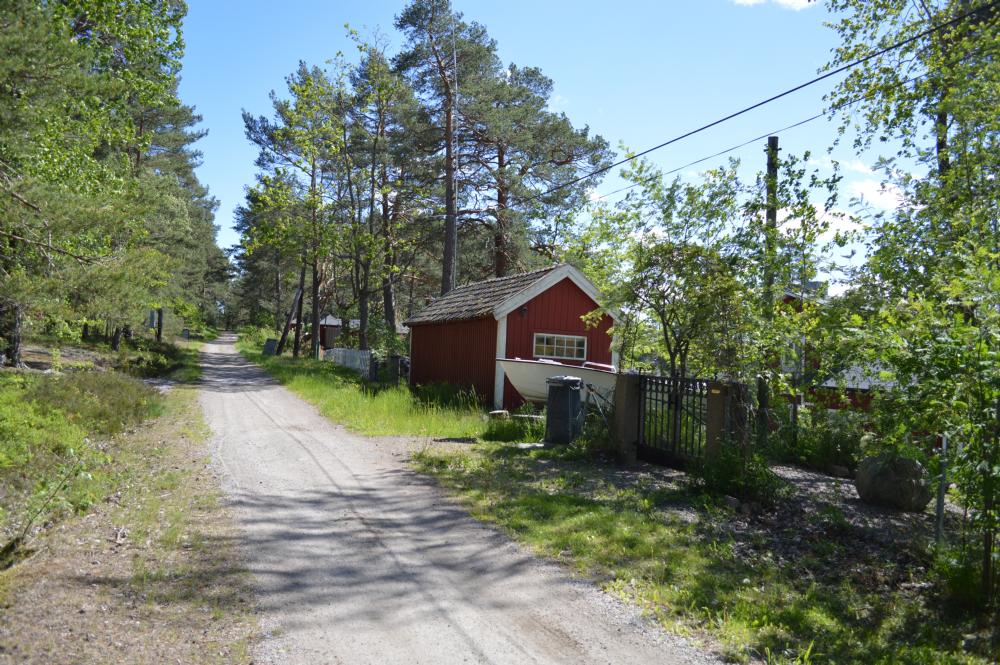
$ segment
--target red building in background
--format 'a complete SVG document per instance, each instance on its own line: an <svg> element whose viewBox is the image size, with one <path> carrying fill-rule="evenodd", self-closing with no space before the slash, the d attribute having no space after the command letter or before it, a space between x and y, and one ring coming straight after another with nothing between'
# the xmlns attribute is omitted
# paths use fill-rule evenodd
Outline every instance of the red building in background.
<svg viewBox="0 0 1000 665"><path fill-rule="evenodd" d="M588 328L581 317L600 308L598 290L580 271L570 265L562 264L535 271L465 285L435 299L423 310L405 322L410 329L410 384L420 385L440 382L473 389L484 403L492 403L495 408L514 408L523 402L506 377L496 358L549 359L575 365L591 362L618 365L609 330L614 323L614 315L605 311L597 326Z"/></svg>

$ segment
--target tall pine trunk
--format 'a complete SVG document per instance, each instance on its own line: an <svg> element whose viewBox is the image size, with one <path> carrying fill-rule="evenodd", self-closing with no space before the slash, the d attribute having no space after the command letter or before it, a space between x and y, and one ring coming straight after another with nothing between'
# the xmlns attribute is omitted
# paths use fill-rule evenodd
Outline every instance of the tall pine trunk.
<svg viewBox="0 0 1000 665"><path fill-rule="evenodd" d="M507 200L508 196L507 188L504 176L505 162L505 153L503 145L498 145L497 152L497 206L496 225L494 235L494 273L497 278L506 276L510 268L510 257Z"/></svg>
<svg viewBox="0 0 1000 665"><path fill-rule="evenodd" d="M299 297L296 304L296 309L295 320L296 322L293 346L293 357L298 359L301 349L301 338L303 326L302 315L303 317L303 308L304 292L306 269L306 264L304 259L300 269L298 289Z"/></svg>
<svg viewBox="0 0 1000 665"><path fill-rule="evenodd" d="M281 293L281 272L280 253L277 249L275 252L275 271L274 294L275 300L274 327L276 328L281 325L281 304L282 300Z"/></svg>
<svg viewBox="0 0 1000 665"><path fill-rule="evenodd" d="M382 281L383 314L389 338L395 341L396 327L395 294L395 287L394 282L395 278L396 258L394 248L395 236L394 232L395 212L390 213L388 193L384 192L382 196L382 229L384 241L384 250L383 255L384 267ZM383 183L387 180L383 170Z"/></svg>
<svg viewBox="0 0 1000 665"><path fill-rule="evenodd" d="M11 302L6 315L7 320L4 332L7 344L5 351L9 365L13 367L22 367L23 363L21 358L22 352L23 324L23 306L19 303Z"/></svg>
<svg viewBox="0 0 1000 665"><path fill-rule="evenodd" d="M311 332L311 355L313 359L319 360L321 356L320 351L320 340L319 336L320 328L320 291L321 273L318 259L314 258L312 264L312 283Z"/></svg>
<svg viewBox="0 0 1000 665"><path fill-rule="evenodd" d="M450 98L446 101L444 138L446 143L445 164L445 228L442 270L441 295L443 295L455 288L457 275L458 232L457 225L457 208L455 182L456 171L455 167L454 138L455 134L453 102Z"/></svg>

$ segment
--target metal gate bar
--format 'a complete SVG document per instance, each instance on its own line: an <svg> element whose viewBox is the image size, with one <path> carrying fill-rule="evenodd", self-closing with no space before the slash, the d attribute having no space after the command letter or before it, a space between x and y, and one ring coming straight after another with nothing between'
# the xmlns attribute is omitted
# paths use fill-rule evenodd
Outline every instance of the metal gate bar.
<svg viewBox="0 0 1000 665"><path fill-rule="evenodd" d="M695 379L642 376L639 384L640 402L638 412L639 456L648 461L675 466L684 466L703 457L706 440L706 424L708 389L708 381Z"/></svg>

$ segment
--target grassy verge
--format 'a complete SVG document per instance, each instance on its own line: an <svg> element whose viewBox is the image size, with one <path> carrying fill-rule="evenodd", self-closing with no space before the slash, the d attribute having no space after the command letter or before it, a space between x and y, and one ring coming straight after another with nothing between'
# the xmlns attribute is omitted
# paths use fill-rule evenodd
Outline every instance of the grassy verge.
<svg viewBox="0 0 1000 665"><path fill-rule="evenodd" d="M977 638L985 628L974 619L942 604L924 587L903 582L911 572L890 561L855 560L849 569L842 564L849 555L838 539L823 536L843 527L833 514L813 517L820 522L796 536L795 525L768 525L771 533L790 526L780 536L795 543L795 557L780 557L765 531L740 529L746 519L694 493L685 480L663 481L642 473L629 474L587 461L578 446L551 450L524 450L498 444L480 444L469 450L426 450L415 456L417 470L434 475L464 500L475 517L496 524L543 555L556 558L609 591L641 606L671 631L709 637L729 659L790 663L973 663L996 662L996 644Z"/></svg>
<svg viewBox="0 0 1000 665"><path fill-rule="evenodd" d="M120 372L56 366L57 372L0 372L0 553L0 569L15 562L31 535L71 514L84 512L120 485L122 472L120 435L162 412L163 400L157 392L142 382ZM199 375L196 344L168 347L170 362L162 366L170 371L162 375L173 381L194 382Z"/></svg>
<svg viewBox="0 0 1000 665"><path fill-rule="evenodd" d="M137 430L116 436L115 490L83 515L64 520L35 539L33 556L0 574L0 661L57 663L86 662L144 663L157 662L214 663L247 663L255 626L249 577L236 552L233 522L219 500L219 492L205 456L206 429L197 405L195 388L180 385L161 398L161 414Z"/></svg>
<svg viewBox="0 0 1000 665"><path fill-rule="evenodd" d="M430 436L440 438L476 438L484 432L485 423L481 409L467 396L434 389L415 393L405 387L379 388L366 386L354 372L328 362L284 357L265 357L255 345L241 342L237 346L244 356L257 364L298 395L316 406L325 416L362 434L374 436Z"/></svg>

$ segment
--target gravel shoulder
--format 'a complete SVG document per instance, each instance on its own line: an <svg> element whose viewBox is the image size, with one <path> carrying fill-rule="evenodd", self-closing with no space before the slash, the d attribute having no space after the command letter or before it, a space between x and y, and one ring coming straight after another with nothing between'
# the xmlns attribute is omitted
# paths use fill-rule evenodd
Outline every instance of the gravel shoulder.
<svg viewBox="0 0 1000 665"><path fill-rule="evenodd" d="M256 645L254 663L705 663L718 661L678 637L666 633L640 616L637 610L568 575L564 568L539 560L495 530L478 523L425 478L407 469L406 460L416 444L391 438L365 439L334 425L236 353L231 335L204 346L201 402L213 434L211 446L225 492L242 533L242 543L254 581L264 638Z"/></svg>
<svg viewBox="0 0 1000 665"><path fill-rule="evenodd" d="M116 446L127 482L115 493L80 517L68 519L41 533L30 545L34 552L28 558L0 574L0 664L163 663L247 663L256 629L249 578L234 545L235 527L230 514L220 503L218 484L210 467L205 446L206 434L193 387L183 386L170 390L163 415L122 436Z"/></svg>

